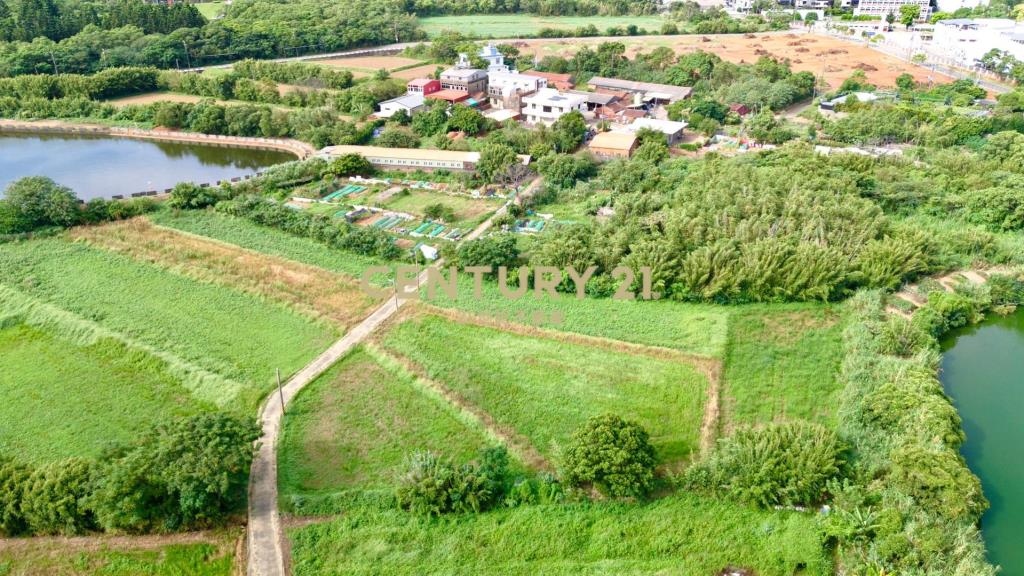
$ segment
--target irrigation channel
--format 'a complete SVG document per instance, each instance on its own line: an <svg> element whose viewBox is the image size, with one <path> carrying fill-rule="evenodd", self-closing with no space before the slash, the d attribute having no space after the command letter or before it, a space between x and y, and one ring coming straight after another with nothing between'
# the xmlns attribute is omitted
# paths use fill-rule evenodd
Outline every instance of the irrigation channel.
<svg viewBox="0 0 1024 576"><path fill-rule="evenodd" d="M1024 444L1024 423L1020 414L1021 401L1024 397L1024 310L1020 310L1007 317L993 315L981 324L955 331L943 340L942 381L947 392L953 399L962 419L967 439L962 451L971 469L981 478L985 494L992 505L982 520L982 529L991 561L1002 566L1002 575L1011 576L1024 575L1024 547L1021 539L1024 530L1024 460L1021 455Z"/></svg>
<svg viewBox="0 0 1024 576"><path fill-rule="evenodd" d="M295 159L295 155L279 150L224 146L187 142L157 141L134 138L69 134L40 134L0 131L0 195L9 183L26 176L48 176L58 183L72 188L80 199L127 197L147 192L162 192L180 182L211 183L250 175L266 167Z"/></svg>

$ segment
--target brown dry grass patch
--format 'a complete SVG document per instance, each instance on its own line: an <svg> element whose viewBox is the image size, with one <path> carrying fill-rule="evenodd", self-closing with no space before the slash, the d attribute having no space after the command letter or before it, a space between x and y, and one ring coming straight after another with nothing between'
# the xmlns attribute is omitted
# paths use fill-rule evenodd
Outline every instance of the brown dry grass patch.
<svg viewBox="0 0 1024 576"><path fill-rule="evenodd" d="M384 69L389 70L396 68L413 65L422 61L420 60L397 56L362 56L360 57L336 58L330 59L318 60L317 63L324 64L337 67L370 70Z"/></svg>
<svg viewBox="0 0 1024 576"><path fill-rule="evenodd" d="M99 226L76 228L69 233L72 238L164 268L198 280L227 286L295 308L301 313L339 325L345 330L365 317L375 301L363 292L355 279L316 267L244 249L237 246L154 225L143 217Z"/></svg>

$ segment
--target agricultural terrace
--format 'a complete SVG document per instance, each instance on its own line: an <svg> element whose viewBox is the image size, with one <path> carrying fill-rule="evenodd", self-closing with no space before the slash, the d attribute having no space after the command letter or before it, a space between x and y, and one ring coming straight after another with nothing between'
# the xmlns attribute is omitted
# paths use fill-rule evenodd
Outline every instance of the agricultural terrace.
<svg viewBox="0 0 1024 576"><path fill-rule="evenodd" d="M593 25L602 33L609 28L633 26L653 32L658 31L668 20L659 16L541 16L529 14L473 14L475 15L435 16L420 18L420 25L427 34L432 37L448 32L458 32L479 37L502 38L513 38L537 35L542 29L565 30L569 31Z"/></svg>
<svg viewBox="0 0 1024 576"><path fill-rule="evenodd" d="M523 506L486 513L443 517L429 522L412 520L406 512L395 510L354 509L331 521L288 530L295 576L352 573L382 573L397 575L448 573L455 567L466 573L569 576L583 573L702 575L719 574L725 566L756 566L758 576L822 576L834 573L816 518L795 512L760 510L726 501L680 493L643 504L586 503L569 505Z"/></svg>
<svg viewBox="0 0 1024 576"><path fill-rule="evenodd" d="M646 53L663 46L671 48L679 55L701 50L713 53L729 62L752 64L762 56L774 57L780 60L789 59L793 72L808 71L824 79L831 88L835 89L856 70L863 70L869 83L885 87L894 87L896 77L904 73L910 73L918 83L945 82L952 80L939 73L876 51L863 44L810 33L769 32L754 34L685 35L671 36L627 37L614 39L626 46L626 56L632 58L642 52ZM536 39L520 41L517 45L524 56L542 58L546 56L571 57L582 45L594 48L604 40L596 38L568 38L564 39Z"/></svg>
<svg viewBox="0 0 1024 576"><path fill-rule="evenodd" d="M407 317L378 338L383 351L411 372L436 384L456 403L477 416L500 437L509 438L527 462L545 467L536 454L549 461L558 449L588 418L609 412L627 414L648 429L662 464L684 463L697 451L711 372L683 355L647 353L631 347L599 346L527 332L512 332L427 313Z"/></svg>

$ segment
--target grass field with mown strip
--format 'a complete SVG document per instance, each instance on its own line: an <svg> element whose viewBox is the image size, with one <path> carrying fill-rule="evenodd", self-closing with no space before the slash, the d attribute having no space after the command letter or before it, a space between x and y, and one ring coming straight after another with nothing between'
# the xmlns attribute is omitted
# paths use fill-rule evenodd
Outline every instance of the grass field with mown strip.
<svg viewBox="0 0 1024 576"><path fill-rule="evenodd" d="M362 349L357 349L303 390L288 407L279 452L279 484L282 505L288 509L294 501L314 499L345 491L379 490L392 493L394 480L407 456L418 450L429 450L462 463L473 459L481 449L496 444L482 429L469 423L441 398L427 391L407 375L399 374L382 365L370 354Z"/></svg>
<svg viewBox="0 0 1024 576"><path fill-rule="evenodd" d="M756 305L736 307L730 318L729 336L724 369L723 421L727 428L739 424L758 424L780 420L805 419L834 427L841 386L838 377L842 356L843 313L840 306L813 304L781 304L777 305Z"/></svg>
<svg viewBox="0 0 1024 576"><path fill-rule="evenodd" d="M411 213L422 217L427 207L436 204L440 204L451 208L455 214L455 220L449 224L449 228L460 228L468 229L480 223L488 215L494 212L504 203L504 199L476 199L463 196L457 196L419 190L412 190L407 194L402 194L394 196L382 205L389 210Z"/></svg>
<svg viewBox="0 0 1024 576"><path fill-rule="evenodd" d="M480 299L474 296L472 276L460 273L458 297L453 300L439 290L429 302L437 306L460 309L474 314L511 316L523 315L526 320L520 323L530 323L530 316L536 312L546 319L554 312L562 313L563 321L559 323L544 321L537 323L542 327L650 346L658 346L710 357L722 357L725 347L728 316L732 308L723 306L662 301L650 302L635 302L589 297L577 301L574 294L561 294L557 300L547 297L535 298L532 292L520 299L512 300L503 295L495 282L483 281Z"/></svg>
<svg viewBox="0 0 1024 576"><path fill-rule="evenodd" d="M328 321L344 330L356 323L368 314L374 302L359 286L357 281L351 277L278 257L243 249L237 246L186 233L170 228L155 226L142 217L98 226L80 227L68 232L71 238L85 241L94 246L159 266L204 282L216 283L285 305L311 317Z"/></svg>
<svg viewBox="0 0 1024 576"><path fill-rule="evenodd" d="M25 462L40 464L68 457L94 457L106 443L131 440L137 432L162 419L194 413L211 407L194 399L189 390L183 387L160 360L143 352L131 350L116 341L102 340L87 347L55 336L47 331L18 323L0 330L0 356L3 360L3 368L0 372L0 387L6 398L0 405L0 453Z"/></svg>
<svg viewBox="0 0 1024 576"><path fill-rule="evenodd" d="M715 576L727 567L749 568L759 576L822 576L832 574L831 561L815 517L802 513L760 510L695 495L679 494L643 504L588 503L573 505L527 506L478 514L451 516L426 522L399 510L378 512L352 510L330 522L288 530L295 576L319 576L325 574L369 574L393 576L455 574L498 574L509 576L544 574L550 576L606 575Z"/></svg>
<svg viewBox="0 0 1024 576"><path fill-rule="evenodd" d="M360 278L368 267L387 263L379 259L334 249L313 240L299 237L271 228L253 223L243 219L225 215L209 210L178 211L162 210L146 216L156 224L207 237L251 250L284 258Z"/></svg>
<svg viewBox="0 0 1024 576"><path fill-rule="evenodd" d="M299 315L284 307L225 287L200 282L123 256L58 238L0 245L0 284L25 295L92 321L103 327L177 356L216 374L265 391L272 385L275 367L287 376L296 371L327 347L339 335L337 330ZM258 396L252 395L241 408L254 408Z"/></svg>
<svg viewBox="0 0 1024 576"><path fill-rule="evenodd" d="M527 36L535 36L542 28L548 28L572 30L593 24L603 34L610 27L624 27L634 25L656 33L667 20L658 16L539 16L528 14L480 14L456 16L435 16L419 18L420 26L431 36L436 36L449 30L480 37L508 38Z"/></svg>
<svg viewBox="0 0 1024 576"><path fill-rule="evenodd" d="M40 575L73 576L231 576L236 573L234 569L236 543L241 536L240 529L226 529L199 535L168 536L168 540L181 543L161 543L161 536L134 538L83 537L68 540L53 538L20 539L7 548L0 548L0 574L7 576L35 576Z"/></svg>
<svg viewBox="0 0 1024 576"><path fill-rule="evenodd" d="M685 461L697 447L708 381L689 364L547 339L507 333L495 329L459 323L426 314L403 320L380 338L384 348L412 362L431 379L438 382L472 406L488 414L501 428L508 428L527 438L539 452L550 459L556 444L564 444L589 417L611 412L640 423L649 431L661 463Z"/></svg>

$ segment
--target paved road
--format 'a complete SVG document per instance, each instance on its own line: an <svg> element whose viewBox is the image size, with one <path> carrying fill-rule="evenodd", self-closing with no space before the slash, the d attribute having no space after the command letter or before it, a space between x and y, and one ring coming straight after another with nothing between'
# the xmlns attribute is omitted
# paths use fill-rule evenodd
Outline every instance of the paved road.
<svg viewBox="0 0 1024 576"><path fill-rule="evenodd" d="M397 312L406 300L391 298L289 380L282 388L281 394L272 393L261 408L262 434L251 469L249 487L248 552L248 576L286 576L286 561L278 506L276 449L281 430L284 409L300 390L327 370L349 351L363 341L378 327ZM492 221L507 212L507 203L468 235L466 241L478 238L491 227ZM534 192L542 179L537 177L520 196L528 196ZM418 285L426 280L425 270L416 281ZM441 260L434 265L442 265Z"/></svg>

